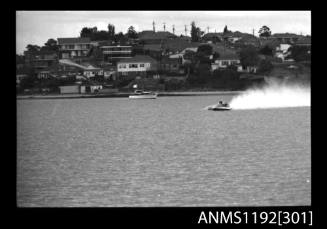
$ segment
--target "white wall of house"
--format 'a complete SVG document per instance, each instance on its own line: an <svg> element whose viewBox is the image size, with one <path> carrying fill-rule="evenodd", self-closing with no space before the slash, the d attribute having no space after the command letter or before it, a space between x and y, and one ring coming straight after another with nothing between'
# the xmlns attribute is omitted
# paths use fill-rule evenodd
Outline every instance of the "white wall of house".
<svg viewBox="0 0 327 229"><path fill-rule="evenodd" d="M140 72L149 70L151 68L151 64L148 62L141 62L137 63L118 63L117 66L117 71L120 72Z"/></svg>
<svg viewBox="0 0 327 229"><path fill-rule="evenodd" d="M97 75L103 75L104 71L103 73L103 70L98 71L86 70L83 72L83 75L89 78L89 77L93 77Z"/></svg>
<svg viewBox="0 0 327 229"><path fill-rule="evenodd" d="M90 86L90 90L92 94L93 92L94 94L95 90L101 90L103 88L102 85L94 85Z"/></svg>
<svg viewBox="0 0 327 229"><path fill-rule="evenodd" d="M73 94L80 93L80 86L78 85L74 85L70 86L62 86L58 87L60 88L60 93L63 94L68 94L72 93Z"/></svg>
<svg viewBox="0 0 327 229"><path fill-rule="evenodd" d="M218 59L217 61L216 59L214 63L218 65L218 67L222 68L226 68L227 66L240 64L240 60L236 60L224 59Z"/></svg>
<svg viewBox="0 0 327 229"><path fill-rule="evenodd" d="M288 52L286 51L292 46L289 44L280 44L280 45L276 47L276 51Z"/></svg>
<svg viewBox="0 0 327 229"><path fill-rule="evenodd" d="M50 72L48 71L41 71L43 72L39 72L37 76L39 79L45 78L49 78L50 76Z"/></svg>

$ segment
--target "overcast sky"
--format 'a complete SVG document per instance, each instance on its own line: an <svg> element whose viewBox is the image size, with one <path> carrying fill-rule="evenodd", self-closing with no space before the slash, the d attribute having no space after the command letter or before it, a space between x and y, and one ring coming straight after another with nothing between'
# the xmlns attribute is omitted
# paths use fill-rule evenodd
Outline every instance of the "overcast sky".
<svg viewBox="0 0 327 229"><path fill-rule="evenodd" d="M306 35L311 33L311 11L16 11L16 53L22 54L28 44L35 44L41 46L50 38L67 37L79 37L82 27L92 27L96 26L99 30L106 30L109 23L114 24L116 33L121 32L126 33L129 26L133 25L137 32L144 30L152 30L152 22L156 22L156 31L163 31L163 23L166 23L166 31L172 32L172 26L175 25L175 34L185 34L185 25L187 25L188 35L190 31L190 23L194 20L196 25L206 32L208 26L210 32L222 32L225 25L227 25L229 30L251 33L254 28L256 36L258 31L263 25L267 25L271 29L272 33L279 33L288 32Z"/></svg>

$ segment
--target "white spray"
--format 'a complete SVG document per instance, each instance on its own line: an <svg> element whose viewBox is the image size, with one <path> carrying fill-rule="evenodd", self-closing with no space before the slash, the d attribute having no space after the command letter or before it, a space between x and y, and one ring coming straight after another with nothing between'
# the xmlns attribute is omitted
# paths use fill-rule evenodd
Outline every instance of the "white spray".
<svg viewBox="0 0 327 229"><path fill-rule="evenodd" d="M307 106L311 106L311 99L310 86L301 84L291 84L283 82L279 82L274 80L270 80L263 88L253 88L246 91L242 94L232 99L230 105L232 109L251 109L270 108L293 107Z"/></svg>

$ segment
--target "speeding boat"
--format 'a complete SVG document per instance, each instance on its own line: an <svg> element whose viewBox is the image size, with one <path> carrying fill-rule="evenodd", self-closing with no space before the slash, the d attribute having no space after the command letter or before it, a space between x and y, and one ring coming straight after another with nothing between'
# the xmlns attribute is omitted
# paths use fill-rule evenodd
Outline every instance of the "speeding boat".
<svg viewBox="0 0 327 229"><path fill-rule="evenodd" d="M219 102L217 105L212 106L208 108L208 110L219 111L226 111L231 110L231 107L226 103Z"/></svg>
<svg viewBox="0 0 327 229"><path fill-rule="evenodd" d="M129 98L134 99L156 99L158 94L153 92L138 90L137 89L134 93L134 94L129 95Z"/></svg>

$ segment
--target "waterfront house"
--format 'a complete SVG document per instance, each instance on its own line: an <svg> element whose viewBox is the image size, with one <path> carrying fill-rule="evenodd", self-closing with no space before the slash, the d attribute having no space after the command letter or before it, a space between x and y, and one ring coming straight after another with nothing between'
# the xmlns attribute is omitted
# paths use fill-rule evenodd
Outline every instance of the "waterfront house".
<svg viewBox="0 0 327 229"><path fill-rule="evenodd" d="M104 79L109 80L116 80L117 72L117 67L115 66L106 66L104 67L103 68L103 73Z"/></svg>
<svg viewBox="0 0 327 229"><path fill-rule="evenodd" d="M26 74L16 74L16 85L20 85L20 84L23 79L28 77L28 75Z"/></svg>
<svg viewBox="0 0 327 229"><path fill-rule="evenodd" d="M142 76L146 76L147 72L152 71L157 71L157 61L149 56L143 55L137 55L131 58L129 58L123 59L117 62L117 72L119 77L131 77Z"/></svg>
<svg viewBox="0 0 327 229"><path fill-rule="evenodd" d="M79 85L68 85L64 86L59 86L60 92L60 94L77 94L81 93L81 86Z"/></svg>
<svg viewBox="0 0 327 229"><path fill-rule="evenodd" d="M42 71L55 64L58 63L58 56L56 51L45 51L41 50L43 51L26 51L24 52L25 60L25 65L34 69L36 74L37 74Z"/></svg>
<svg viewBox="0 0 327 229"><path fill-rule="evenodd" d="M83 75L87 77L88 78L98 76L103 76L103 69L101 68L96 67L89 65L91 66L86 67L83 71Z"/></svg>
<svg viewBox="0 0 327 229"><path fill-rule="evenodd" d="M58 38L59 50L59 55L60 59L75 59L76 61L80 61L86 58L86 57L92 46L91 47L91 42L90 38Z"/></svg>

